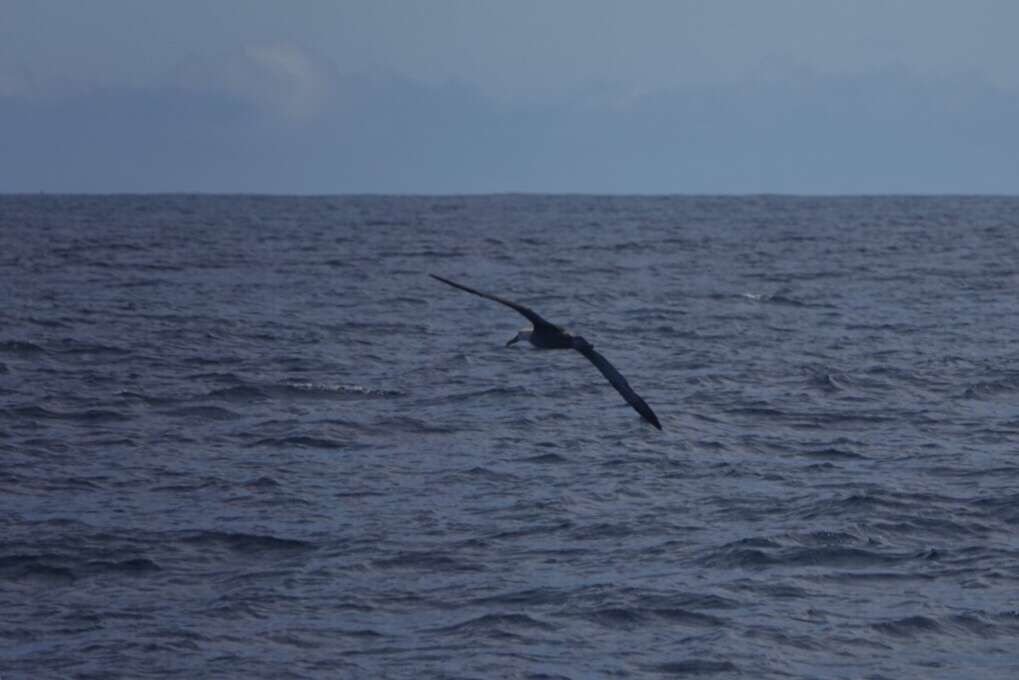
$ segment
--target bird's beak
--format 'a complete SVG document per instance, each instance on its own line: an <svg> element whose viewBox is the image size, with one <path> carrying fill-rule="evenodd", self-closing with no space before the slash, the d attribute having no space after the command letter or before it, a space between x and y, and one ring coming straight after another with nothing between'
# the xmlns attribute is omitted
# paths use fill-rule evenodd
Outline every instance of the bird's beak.
<svg viewBox="0 0 1019 680"><path fill-rule="evenodd" d="M506 344L506 348L512 345L517 342L518 342L519 338L519 336L515 336L509 340Z"/></svg>

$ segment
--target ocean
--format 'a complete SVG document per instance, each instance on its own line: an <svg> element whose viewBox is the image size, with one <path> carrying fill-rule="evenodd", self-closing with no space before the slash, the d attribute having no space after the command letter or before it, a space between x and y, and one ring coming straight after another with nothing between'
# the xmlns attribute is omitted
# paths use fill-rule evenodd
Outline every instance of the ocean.
<svg viewBox="0 0 1019 680"><path fill-rule="evenodd" d="M1019 197L648 197L504 195L457 197L67 196L0 196L0 674L2 678L714 678L1007 678L1019 673ZM659 415L661 433L640 418L581 354L504 345L527 321L511 309L436 282L430 272L524 304L594 343Z"/></svg>

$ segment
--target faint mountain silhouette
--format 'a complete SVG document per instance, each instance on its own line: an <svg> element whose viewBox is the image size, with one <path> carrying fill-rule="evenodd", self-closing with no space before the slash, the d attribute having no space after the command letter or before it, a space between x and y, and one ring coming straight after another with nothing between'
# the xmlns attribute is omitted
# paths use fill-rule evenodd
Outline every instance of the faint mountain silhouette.
<svg viewBox="0 0 1019 680"><path fill-rule="evenodd" d="M504 191L614 193L1013 193L1019 188L1019 139L1013 131L1019 117L1019 96L973 80L926 80L900 71L841 78L801 76L756 83L637 93L611 83L526 104L494 99L462 84L425 85L395 75L347 77L324 61L286 47L268 46L214 61L185 63L158 86L105 88L42 97L10 82L0 95L0 191L129 192L184 191L302 193L444 193Z"/></svg>

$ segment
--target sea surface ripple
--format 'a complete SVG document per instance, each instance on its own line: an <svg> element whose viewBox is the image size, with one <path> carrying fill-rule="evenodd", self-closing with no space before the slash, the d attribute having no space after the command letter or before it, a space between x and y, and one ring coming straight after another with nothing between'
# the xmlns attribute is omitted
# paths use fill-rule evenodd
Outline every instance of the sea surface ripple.
<svg viewBox="0 0 1019 680"><path fill-rule="evenodd" d="M600 197L594 196L288 197L182 196L0 196L0 677L13 678L646 678L1019 678L1019 199L986 197ZM510 310L434 282L431 272L515 299L585 336L619 368L662 418L664 433L647 426L579 354L503 347L525 321Z"/></svg>

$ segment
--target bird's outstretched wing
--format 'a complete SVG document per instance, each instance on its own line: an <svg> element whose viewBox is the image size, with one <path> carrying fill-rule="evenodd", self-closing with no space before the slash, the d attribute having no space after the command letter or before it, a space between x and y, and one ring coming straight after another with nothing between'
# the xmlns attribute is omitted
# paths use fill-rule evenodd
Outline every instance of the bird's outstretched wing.
<svg viewBox="0 0 1019 680"><path fill-rule="evenodd" d="M648 405L630 386L627 381L611 364L606 358L599 353L586 341L575 342L574 348L594 364L626 401L632 407L646 420L661 431L662 427L656 415Z"/></svg>
<svg viewBox="0 0 1019 680"><path fill-rule="evenodd" d="M535 327L544 326L558 328L544 319L530 308L496 296L482 292L433 274L428 274L433 278L454 287L464 291L505 305L515 310L529 320Z"/></svg>

